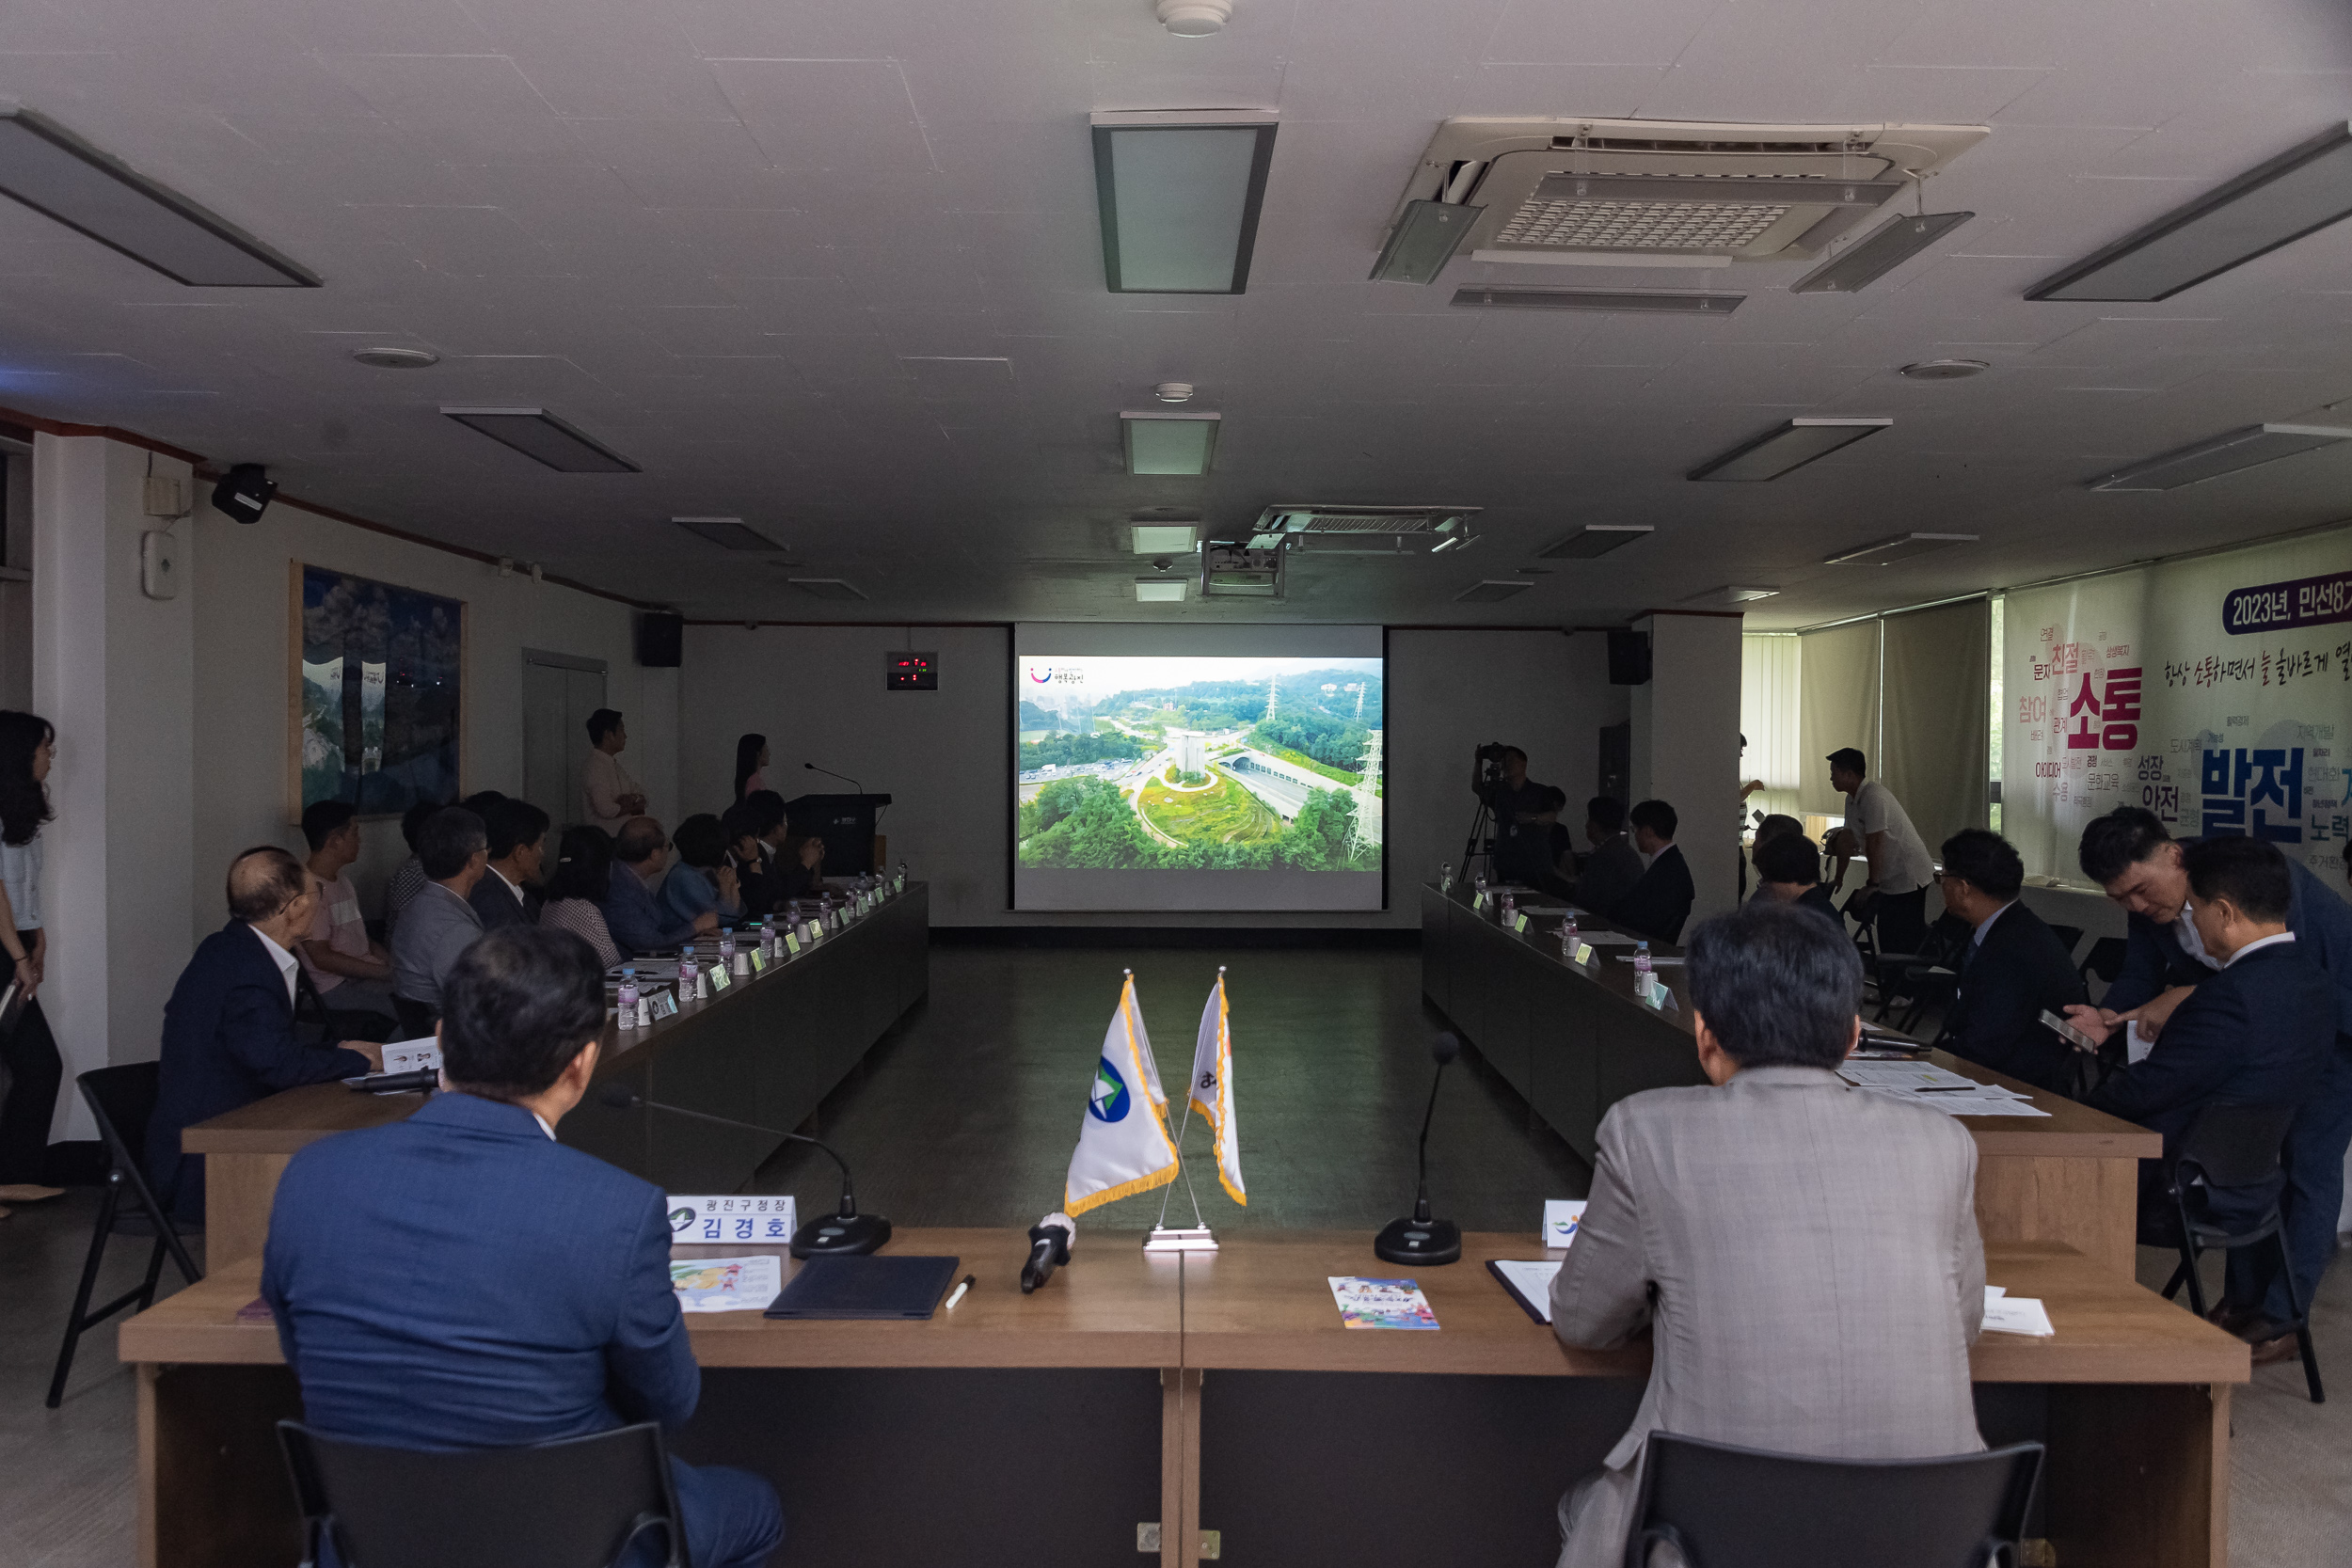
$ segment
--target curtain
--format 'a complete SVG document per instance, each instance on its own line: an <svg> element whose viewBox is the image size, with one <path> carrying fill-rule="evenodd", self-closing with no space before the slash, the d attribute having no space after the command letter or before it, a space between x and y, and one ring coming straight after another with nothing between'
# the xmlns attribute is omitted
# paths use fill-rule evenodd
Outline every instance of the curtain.
<svg viewBox="0 0 2352 1568"><path fill-rule="evenodd" d="M1843 816L1845 799L1831 788L1825 758L1831 752L1850 746L1861 749L1878 771L1881 674L1880 651L1881 622L1873 618L1804 634L1799 639L1800 710L1797 792L1801 811Z"/></svg>
<svg viewBox="0 0 2352 1568"><path fill-rule="evenodd" d="M1741 732L1748 743L1741 767L1741 783L1761 779L1766 788L1747 798L1746 813L1796 814L1802 767L1799 724L1800 700L1800 639L1792 634L1749 633L1742 637Z"/></svg>
<svg viewBox="0 0 2352 1568"><path fill-rule="evenodd" d="M1963 828L1986 825L1989 770L1990 599L1979 599L1883 617L1882 757L1873 757L1872 770L1903 804L1931 856L1947 837Z"/></svg>

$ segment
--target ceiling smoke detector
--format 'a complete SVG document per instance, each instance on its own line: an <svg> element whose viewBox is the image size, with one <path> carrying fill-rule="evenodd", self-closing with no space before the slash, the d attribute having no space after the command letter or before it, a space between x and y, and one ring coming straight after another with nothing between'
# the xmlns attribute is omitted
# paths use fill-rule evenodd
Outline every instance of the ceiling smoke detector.
<svg viewBox="0 0 2352 1568"><path fill-rule="evenodd" d="M1189 401L1195 393L1194 384L1173 381L1157 383L1153 389L1153 395L1160 403L1182 404Z"/></svg>
<svg viewBox="0 0 2352 1568"><path fill-rule="evenodd" d="M1991 368L1987 361L1965 358L1942 358L1901 366L1899 372L1909 379L1924 381L1939 381L1963 379L1979 374Z"/></svg>
<svg viewBox="0 0 2352 1568"><path fill-rule="evenodd" d="M1156 0L1155 15L1168 32L1179 37L1210 37L1221 32L1230 21L1232 8L1232 0Z"/></svg>
<svg viewBox="0 0 2352 1568"><path fill-rule="evenodd" d="M371 347L352 352L351 357L358 363L373 368L392 370L405 370L428 368L438 363L440 356L428 351L398 347Z"/></svg>
<svg viewBox="0 0 2352 1568"><path fill-rule="evenodd" d="M1454 253L1480 261L1642 267L1720 267L1740 262L1815 258L1988 135L1987 127L1844 124L1781 125L1610 119L1462 118L1442 122L1413 172L1391 218L1391 231L1417 214L1415 204L1462 205L1479 214Z"/></svg>

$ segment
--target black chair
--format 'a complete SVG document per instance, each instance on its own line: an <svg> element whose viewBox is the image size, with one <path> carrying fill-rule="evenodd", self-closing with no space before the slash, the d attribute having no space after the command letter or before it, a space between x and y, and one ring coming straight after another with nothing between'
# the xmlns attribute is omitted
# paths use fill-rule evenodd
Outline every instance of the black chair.
<svg viewBox="0 0 2352 1568"><path fill-rule="evenodd" d="M344 1041L357 1039L384 1044L392 1038L396 1022L373 1011L332 1008L327 1005L306 968L296 968L295 1038L313 1048L332 1048Z"/></svg>
<svg viewBox="0 0 2352 1568"><path fill-rule="evenodd" d="M2182 1259L2163 1293L2169 1300L2186 1284L2192 1310L2203 1318L2208 1311L2197 1260L2203 1251L2230 1251L2269 1243L2275 1252L2293 1319L2276 1327L2296 1334L2312 1402L2325 1402L2309 1321L2309 1311L2296 1289L2277 1199L2247 1228L2235 1231L2209 1217L2209 1196L2214 1186L2243 1186L2264 1181L2279 1171L2280 1148L2298 1107L2277 1106L2216 1104L2205 1106L2184 1138L2169 1180L2175 1234L2147 1238L2178 1245Z"/></svg>
<svg viewBox="0 0 2352 1568"><path fill-rule="evenodd" d="M2087 985L2094 978L2111 986L2120 975L2128 952L2128 942L2122 938L2107 937L2096 940L2077 970Z"/></svg>
<svg viewBox="0 0 2352 1568"><path fill-rule="evenodd" d="M438 1022L438 1015L427 1005L396 995L393 1000L397 1015L397 1025L402 1039L420 1038L433 1034Z"/></svg>
<svg viewBox="0 0 2352 1568"><path fill-rule="evenodd" d="M1908 997L1915 1004L1898 1026L1907 1032L1926 1006L1913 987L1915 982L1926 990L1928 1002L1940 999L1947 1006L1956 991L1960 956L1972 934L1972 927L1947 911L1930 925L1926 941L1918 952L1888 952L1879 949L1874 936L1872 956L1866 959L1866 970L1880 1000L1876 1022L1884 1022L1896 999ZM1873 927L1877 907L1873 904Z"/></svg>
<svg viewBox="0 0 2352 1568"><path fill-rule="evenodd" d="M1848 1460L1795 1457L1651 1432L1644 1453L1640 1492L1626 1543L1625 1568L1645 1568L1652 1546L1671 1543L1692 1568L1963 1568L2015 1567L2043 1453L2042 1444L2030 1442L1984 1452L1921 1460Z"/></svg>
<svg viewBox="0 0 2352 1568"><path fill-rule="evenodd" d="M144 1174L142 1155L158 1094L159 1065L150 1062L98 1069L77 1075L77 1085L95 1120L110 1160L110 1168L90 1243L46 1400L47 1408L58 1408L81 1335L125 1309L145 1310L152 1302L167 1253L189 1285L203 1278ZM152 1226L153 1244L142 1285L93 1310L89 1305L106 1246L127 1197Z"/></svg>
<svg viewBox="0 0 2352 1568"><path fill-rule="evenodd" d="M611 1568L650 1531L659 1531L665 1546L664 1568L691 1568L660 1428L652 1422L526 1448L431 1452L376 1447L327 1437L292 1420L278 1422L280 1444L306 1527L305 1568L319 1562L321 1546L330 1531L338 1557L349 1568Z"/></svg>
<svg viewBox="0 0 2352 1568"><path fill-rule="evenodd" d="M2050 928L2070 957L2080 942L2083 933L2082 927L2061 925L2051 925Z"/></svg>

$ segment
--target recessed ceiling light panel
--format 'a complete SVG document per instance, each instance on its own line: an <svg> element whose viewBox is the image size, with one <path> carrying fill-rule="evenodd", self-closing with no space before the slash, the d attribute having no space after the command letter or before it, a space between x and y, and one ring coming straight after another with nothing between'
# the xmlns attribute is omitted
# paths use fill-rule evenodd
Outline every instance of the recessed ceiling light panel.
<svg viewBox="0 0 2352 1568"><path fill-rule="evenodd" d="M670 520L677 526L724 548L741 551L776 551L789 548L747 525L739 517L708 516L674 516Z"/></svg>
<svg viewBox="0 0 2352 1568"><path fill-rule="evenodd" d="M2037 301L2157 302L2352 214L2352 125L2338 122L2310 139L2028 288L2024 297Z"/></svg>
<svg viewBox="0 0 2352 1568"><path fill-rule="evenodd" d="M1733 605L1759 600L1776 595L1780 591L1773 588L1752 586L1724 585L1690 595L1680 602L1690 605Z"/></svg>
<svg viewBox="0 0 2352 1568"><path fill-rule="evenodd" d="M2107 492L2145 492L2176 489L2352 439L2352 429L2282 424L2265 424L2242 428L2122 469L2090 484L2090 489Z"/></svg>
<svg viewBox="0 0 2352 1568"><path fill-rule="evenodd" d="M1538 553L1540 559L1590 559L1601 556L1648 536L1656 531L1650 526L1629 525L1589 525Z"/></svg>
<svg viewBox="0 0 2352 1568"><path fill-rule="evenodd" d="M1530 580L1483 580L1454 595L1454 602L1472 603L1490 603L1509 598L1534 586Z"/></svg>
<svg viewBox="0 0 2352 1568"><path fill-rule="evenodd" d="M219 287L321 287L319 277L230 223L31 110L0 102L0 192L183 285Z"/></svg>
<svg viewBox="0 0 2352 1568"><path fill-rule="evenodd" d="M1728 483L1752 483L1772 481L1890 426L1894 420L1884 418L1793 418L1689 472L1689 480Z"/></svg>
<svg viewBox="0 0 2352 1568"><path fill-rule="evenodd" d="M441 414L559 471L576 473L630 473L642 471L636 464L617 454L553 414L537 407L473 407L443 406Z"/></svg>
<svg viewBox="0 0 2352 1568"><path fill-rule="evenodd" d="M1186 598L1189 582L1188 578L1151 578L1134 579L1134 591L1136 601L1144 603L1168 602L1182 602Z"/></svg>
<svg viewBox="0 0 2352 1568"><path fill-rule="evenodd" d="M844 579L829 578L787 578L790 585L812 596L826 600L842 601L865 601L868 596Z"/></svg>
<svg viewBox="0 0 2352 1568"><path fill-rule="evenodd" d="M1913 532L1893 536L1827 558L1823 563L1833 565L1856 564L1884 564L1961 544L1976 542L1979 536L1972 534L1934 532Z"/></svg>
<svg viewBox="0 0 2352 1568"><path fill-rule="evenodd" d="M1141 555L1168 555L1189 554L1198 548L1198 529L1192 525L1131 525L1133 551Z"/></svg>
<svg viewBox="0 0 2352 1568"><path fill-rule="evenodd" d="M1216 413L1175 413L1157 411L1131 411L1120 414L1127 471L1136 475L1200 476L1210 472L1221 418Z"/></svg>
<svg viewBox="0 0 2352 1568"><path fill-rule="evenodd" d="M439 362L439 356L428 351L410 348L383 346L360 349L353 352L351 357L357 362L373 369L403 370L429 368Z"/></svg>
<svg viewBox="0 0 2352 1568"><path fill-rule="evenodd" d="M1260 110L1098 112L1091 119L1106 284L1113 293L1241 293L1246 288L1277 126L1277 115Z"/></svg>

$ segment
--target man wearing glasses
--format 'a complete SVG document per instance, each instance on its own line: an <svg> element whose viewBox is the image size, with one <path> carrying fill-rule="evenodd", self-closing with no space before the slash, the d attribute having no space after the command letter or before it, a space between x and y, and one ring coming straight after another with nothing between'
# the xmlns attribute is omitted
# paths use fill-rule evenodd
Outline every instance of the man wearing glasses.
<svg viewBox="0 0 2352 1568"><path fill-rule="evenodd" d="M163 1202L171 1205L177 1224L201 1225L204 1206L203 1158L182 1153L183 1129L291 1087L378 1070L382 1048L363 1041L313 1049L294 1037L295 945L309 934L317 897L316 878L284 848L260 846L234 859L226 882L230 921L201 943L183 970L166 1006L158 1101L149 1127L146 1164Z"/></svg>

